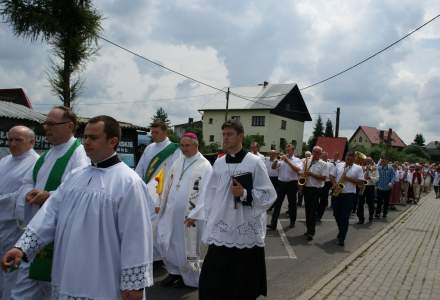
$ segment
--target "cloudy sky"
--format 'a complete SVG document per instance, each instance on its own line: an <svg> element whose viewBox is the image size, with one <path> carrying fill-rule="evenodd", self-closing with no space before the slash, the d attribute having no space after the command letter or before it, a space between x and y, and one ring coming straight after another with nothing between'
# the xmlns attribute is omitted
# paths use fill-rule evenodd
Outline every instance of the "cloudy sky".
<svg viewBox="0 0 440 300"><path fill-rule="evenodd" d="M267 1L223 0L133 0L127 1L101 0L94 3L105 18L103 36L158 62L218 87L255 85L266 80L272 83L297 83L300 88L316 82L353 64L387 45L440 13L440 2L436 0L417 1L409 0L346 1L328 0ZM314 120L320 112L324 121L328 118L334 120L336 107L341 107L341 135L350 137L359 124L387 129L391 127L409 144L417 132L423 133L427 141L440 138L440 18L388 51L344 75L320 85L303 91L303 96ZM84 89L75 108L80 115L110 114L119 119L141 125L147 125L157 108L163 106L174 124L184 122L190 117L201 119L197 109L207 101L205 95L217 92L156 67L102 41L99 55L89 62L81 76L85 81ZM43 42L31 43L14 36L7 24L0 23L0 84L2 88L23 87L38 111L45 112L59 100L51 93L46 77L50 62L50 50ZM311 134L315 122L306 122L305 139Z"/></svg>

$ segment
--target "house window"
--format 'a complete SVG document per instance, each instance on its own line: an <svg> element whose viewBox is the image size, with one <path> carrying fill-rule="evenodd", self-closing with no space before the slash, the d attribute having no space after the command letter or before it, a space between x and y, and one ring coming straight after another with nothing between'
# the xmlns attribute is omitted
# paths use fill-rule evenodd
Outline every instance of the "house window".
<svg viewBox="0 0 440 300"><path fill-rule="evenodd" d="M285 151L286 149L287 144L285 139L284 138L280 138L280 149L281 151Z"/></svg>
<svg viewBox="0 0 440 300"><path fill-rule="evenodd" d="M213 124L213 118L209 118L209 124Z"/></svg>
<svg viewBox="0 0 440 300"><path fill-rule="evenodd" d="M214 135L210 135L209 138L209 142L214 142Z"/></svg>
<svg viewBox="0 0 440 300"><path fill-rule="evenodd" d="M362 143L362 137L359 137L359 142Z"/></svg>
<svg viewBox="0 0 440 300"><path fill-rule="evenodd" d="M287 124L286 120L281 120L281 128L282 130L286 130L286 126Z"/></svg>
<svg viewBox="0 0 440 300"><path fill-rule="evenodd" d="M291 109L291 104L289 103L287 103L285 107L286 111L290 111Z"/></svg>
<svg viewBox="0 0 440 300"><path fill-rule="evenodd" d="M252 126L265 126L265 116L252 116Z"/></svg>
<svg viewBox="0 0 440 300"><path fill-rule="evenodd" d="M240 121L240 116L232 116L231 118L232 120L236 120Z"/></svg>

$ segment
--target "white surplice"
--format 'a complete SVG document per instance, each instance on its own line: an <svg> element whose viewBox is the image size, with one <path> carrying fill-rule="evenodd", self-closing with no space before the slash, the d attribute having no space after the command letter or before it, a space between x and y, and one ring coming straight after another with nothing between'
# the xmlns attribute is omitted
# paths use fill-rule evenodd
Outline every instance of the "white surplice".
<svg viewBox="0 0 440 300"><path fill-rule="evenodd" d="M23 213L25 222L28 223L41 206L37 205L30 205L25 202L25 197L28 192L35 188L36 189L44 190L48 177L57 159L64 155L75 141L75 137L71 137L66 143L55 145L49 150L38 173L35 184L33 180L33 168L28 172L23 180L23 188L20 194L17 210L18 213ZM80 145L74 152L66 166L66 168L62 177L61 182L63 182L67 174L69 174L74 169L90 165L90 161L85 152L83 145Z"/></svg>
<svg viewBox="0 0 440 300"><path fill-rule="evenodd" d="M182 156L180 149L176 149L176 151L165 160L161 164L153 175L150 180L147 184L148 198L154 211L154 207L161 207L162 203L160 198L156 191L156 187L157 183L154 179L158 172L163 168L165 172L165 176L168 175L174 162ZM149 165L151 161L154 157L157 154L170 144L172 143L168 137L162 142L154 142L148 145L145 149L135 169L136 173L144 180ZM157 232L158 214L155 214L153 210L150 216L153 227L154 239L154 260L160 260L161 258L157 245Z"/></svg>
<svg viewBox="0 0 440 300"><path fill-rule="evenodd" d="M32 149L18 156L8 155L0 160L0 258L15 244L22 232L17 223L15 211L17 198L22 185L21 181L27 172L31 169L38 158L38 154ZM0 270L0 300L9 300L10 290L15 284L17 272L4 273Z"/></svg>
<svg viewBox="0 0 440 300"><path fill-rule="evenodd" d="M201 264L199 254L200 241L203 225L204 214L202 209L203 205L201 196L205 189L212 171L212 168L208 160L198 153L193 156L188 158L182 155L174 164L165 182L165 189L164 194L166 198L160 213L157 230L158 230L157 237L158 248L168 273L182 276L184 283L188 286L197 287L200 273ZM195 227L188 227L183 223L186 217L197 220Z"/></svg>
<svg viewBox="0 0 440 300"><path fill-rule="evenodd" d="M254 155L247 153L242 162L238 164L226 164L226 155L216 160L213 167L213 172L207 186L206 191L203 196L206 221L206 226L201 240L206 244L211 244L219 246L242 248L252 248L255 246L264 247L264 241L266 233L266 211L276 199L277 196L274 188L268 176L266 168L262 159ZM235 210L234 205L234 199L231 189L232 180L231 176L248 172L252 173L253 183L252 196L253 200L251 206L244 206L240 204Z"/></svg>
<svg viewBox="0 0 440 300"><path fill-rule="evenodd" d="M152 265L152 236L148 205L146 197L146 186L136 173L123 163L123 161L106 168L90 166L72 172L65 181L50 197L31 221L27 229L15 246L22 248L29 258L33 257L43 245L54 242L54 254L52 272L52 299L61 300L79 299L96 300L120 300L120 290L138 290L153 284Z"/></svg>
<svg viewBox="0 0 440 300"><path fill-rule="evenodd" d="M28 223L41 207L35 204L31 205L25 202L25 195L34 188L44 190L48 177L57 159L64 155L75 141L73 135L66 143L55 145L49 150L39 171L35 183L33 180L33 166L29 171L24 178L22 182L23 185L18 198L16 210L17 218L23 222ZM51 295L50 286L47 282L33 280L28 278L29 270L29 263L22 263L18 271L17 280L16 284L12 289L11 296L11 300L20 300L24 299L41 300L47 300ZM76 149L68 162L61 181L63 182L68 174L75 169L90 165L90 161L85 152L83 145L79 145Z"/></svg>

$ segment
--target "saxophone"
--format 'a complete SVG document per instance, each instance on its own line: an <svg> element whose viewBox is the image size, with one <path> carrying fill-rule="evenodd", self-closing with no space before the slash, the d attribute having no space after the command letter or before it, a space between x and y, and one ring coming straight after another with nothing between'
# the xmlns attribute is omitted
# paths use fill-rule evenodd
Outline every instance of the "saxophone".
<svg viewBox="0 0 440 300"><path fill-rule="evenodd" d="M305 168L303 173L299 176L298 183L298 189L300 189L301 190L305 184L307 180L307 176L303 174L305 173L309 170L310 166L309 165L309 160L312 158L306 158L305 163Z"/></svg>
<svg viewBox="0 0 440 300"><path fill-rule="evenodd" d="M337 183L335 188L333 189L332 196L336 197L340 195L343 190L345 186L344 181L345 181L345 177L347 173L351 167L352 166L346 166L345 165L344 170L338 182Z"/></svg>

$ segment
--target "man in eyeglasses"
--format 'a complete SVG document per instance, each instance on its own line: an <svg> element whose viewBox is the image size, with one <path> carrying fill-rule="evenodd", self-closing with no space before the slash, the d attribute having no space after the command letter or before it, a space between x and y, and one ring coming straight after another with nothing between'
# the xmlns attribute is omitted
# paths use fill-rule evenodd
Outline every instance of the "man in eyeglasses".
<svg viewBox="0 0 440 300"><path fill-rule="evenodd" d="M67 174L71 171L77 168L89 165L90 161L79 139L74 138L77 122L76 115L68 108L61 106L56 106L48 113L47 118L43 125L45 132L47 142L53 145L51 149L43 153L37 161L30 172L25 176L22 188L17 202L17 209L18 217L23 219L26 224L30 221L51 194L64 180ZM11 299L15 300L26 299L30 299L37 300L50 298L50 276L50 267L44 267L43 270L36 267L36 262L22 263L20 266L16 284L11 293Z"/></svg>

